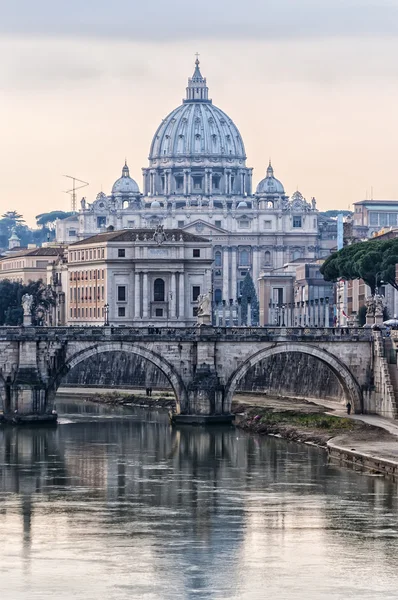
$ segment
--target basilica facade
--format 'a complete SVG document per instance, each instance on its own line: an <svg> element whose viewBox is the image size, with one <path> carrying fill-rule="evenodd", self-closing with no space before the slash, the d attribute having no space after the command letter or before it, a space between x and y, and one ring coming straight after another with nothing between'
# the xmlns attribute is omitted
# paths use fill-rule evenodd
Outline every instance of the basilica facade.
<svg viewBox="0 0 398 600"><path fill-rule="evenodd" d="M215 301L237 299L244 279L248 271L256 283L262 270L276 269L293 260L312 260L328 253L322 247L318 224L318 213L314 197L309 203L298 190L288 197L282 184L275 176L273 166L269 163L264 178L253 188L252 169L246 165L246 155L243 140L237 127L228 115L212 103L206 81L196 59L194 74L188 81L185 100L161 122L151 143L148 166L143 169L143 184L142 189L131 177L127 162L123 165L121 177L114 183L110 195L100 192L92 203L83 198L79 212L55 224L57 241L64 243L78 242L107 230L154 228L161 224L166 229L181 229L191 234L203 236L211 241L213 256L213 288Z"/></svg>

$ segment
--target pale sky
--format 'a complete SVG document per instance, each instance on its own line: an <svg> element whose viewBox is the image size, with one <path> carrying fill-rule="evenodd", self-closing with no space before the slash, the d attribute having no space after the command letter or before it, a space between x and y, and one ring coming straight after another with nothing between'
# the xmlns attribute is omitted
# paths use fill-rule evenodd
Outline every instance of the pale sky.
<svg viewBox="0 0 398 600"><path fill-rule="evenodd" d="M245 0L203 0L192 3L180 0L141 2L134 0L34 0L0 0L0 138L1 212L17 208L32 225L35 215L45 211L69 208L68 181L61 176L68 173L91 183L84 193L91 202L101 189L108 194L127 156L131 174L142 188L141 167L146 166L150 142L161 119L182 102L188 77L193 74L195 51L200 53L202 75L206 75L212 100L234 120L242 135L246 149L248 166L254 167L255 184L264 176L269 157L288 195L299 189L308 199L315 195L320 209L348 208L353 202L371 196L382 199L398 199L397 159L398 155L398 0Z"/></svg>

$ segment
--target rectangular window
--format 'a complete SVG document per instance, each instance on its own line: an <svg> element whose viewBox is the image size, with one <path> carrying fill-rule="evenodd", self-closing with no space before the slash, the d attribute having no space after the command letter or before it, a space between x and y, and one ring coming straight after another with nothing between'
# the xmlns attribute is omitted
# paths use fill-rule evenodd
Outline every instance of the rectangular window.
<svg viewBox="0 0 398 600"><path fill-rule="evenodd" d="M104 216L100 216L98 217L97 218L97 228L102 228L106 226L106 217Z"/></svg>
<svg viewBox="0 0 398 600"><path fill-rule="evenodd" d="M91 248L89 252L90 260L92 260L93 254L92 255L92 250Z"/></svg>
<svg viewBox="0 0 398 600"><path fill-rule="evenodd" d="M202 177L198 176L195 176L191 179L193 179L193 184L194 190L200 190L202 187Z"/></svg>
<svg viewBox="0 0 398 600"><path fill-rule="evenodd" d="M161 308L156 308L155 311L155 316L158 317L163 317L163 309Z"/></svg>
<svg viewBox="0 0 398 600"><path fill-rule="evenodd" d="M379 214L379 222L380 226L386 226L387 224L387 213L382 212L380 213Z"/></svg>
<svg viewBox="0 0 398 600"><path fill-rule="evenodd" d="M378 219L380 214L374 211L370 211L369 214L369 225L372 226L378 226L379 224Z"/></svg>
<svg viewBox="0 0 398 600"><path fill-rule="evenodd" d="M272 227L272 222L268 220L265 220L264 223L264 229L271 229Z"/></svg>
<svg viewBox="0 0 398 600"><path fill-rule="evenodd" d="M130 228L135 228L135 221L129 220L127 223L127 227Z"/></svg>
<svg viewBox="0 0 398 600"><path fill-rule="evenodd" d="M97 253L96 249L94 249L93 254L94 259L96 259L97 255Z"/></svg>
<svg viewBox="0 0 398 600"><path fill-rule="evenodd" d="M125 249L123 249L119 248L118 251L118 256L119 258L124 257L125 257Z"/></svg>
<svg viewBox="0 0 398 600"><path fill-rule="evenodd" d="M71 237L76 237L76 230L70 229L68 232L68 236Z"/></svg>
<svg viewBox="0 0 398 600"><path fill-rule="evenodd" d="M243 229L249 229L250 227L250 221L248 220L242 219L237 223L239 223L239 227Z"/></svg>
<svg viewBox="0 0 398 600"><path fill-rule="evenodd" d="M182 176L177 176L175 177L176 185L176 189L178 190L182 190L183 188L184 180Z"/></svg>
<svg viewBox="0 0 398 600"><path fill-rule="evenodd" d="M104 299L104 286L102 286L101 295L103 301Z"/></svg>
<svg viewBox="0 0 398 600"><path fill-rule="evenodd" d="M193 286L192 289L192 301L197 301L197 299L200 294L200 286Z"/></svg>
<svg viewBox="0 0 398 600"><path fill-rule="evenodd" d="M185 221L181 220L179 220L178 223L178 228L180 228L184 227L185 223Z"/></svg>
<svg viewBox="0 0 398 600"><path fill-rule="evenodd" d="M92 318L92 309L90 306L89 313L90 318Z"/></svg>
<svg viewBox="0 0 398 600"><path fill-rule="evenodd" d="M200 257L200 249L193 249L193 257L197 257L196 258Z"/></svg>
<svg viewBox="0 0 398 600"><path fill-rule="evenodd" d="M126 301L126 286L118 286L118 293L117 298L118 296L118 301L122 302Z"/></svg>
<svg viewBox="0 0 398 600"><path fill-rule="evenodd" d="M125 307L118 307L118 316L121 317L125 317Z"/></svg>
<svg viewBox="0 0 398 600"><path fill-rule="evenodd" d="M215 226L221 228L222 228L222 221L218 220L215 221Z"/></svg>
<svg viewBox="0 0 398 600"><path fill-rule="evenodd" d="M70 308L70 315L71 319L73 315L73 310L74 309Z"/></svg>
<svg viewBox="0 0 398 600"><path fill-rule="evenodd" d="M293 219L293 228L301 228L302 226L302 220L301 216L294 216Z"/></svg>
<svg viewBox="0 0 398 600"><path fill-rule="evenodd" d="M394 226L394 228L397 224L397 213L389 213L388 216L388 225L390 226Z"/></svg>
<svg viewBox="0 0 398 600"><path fill-rule="evenodd" d="M74 318L76 318L77 312L76 306L74 309Z"/></svg>

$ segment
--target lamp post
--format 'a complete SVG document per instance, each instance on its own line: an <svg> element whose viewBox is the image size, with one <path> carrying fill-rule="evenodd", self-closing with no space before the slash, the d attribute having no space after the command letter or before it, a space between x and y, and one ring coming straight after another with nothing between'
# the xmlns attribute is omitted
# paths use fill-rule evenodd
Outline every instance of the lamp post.
<svg viewBox="0 0 398 600"><path fill-rule="evenodd" d="M109 326L109 305L107 302L104 306L104 326Z"/></svg>

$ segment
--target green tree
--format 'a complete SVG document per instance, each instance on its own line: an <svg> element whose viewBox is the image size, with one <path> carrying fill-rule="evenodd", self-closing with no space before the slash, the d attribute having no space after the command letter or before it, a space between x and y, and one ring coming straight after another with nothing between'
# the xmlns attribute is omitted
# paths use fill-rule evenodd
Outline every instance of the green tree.
<svg viewBox="0 0 398 600"><path fill-rule="evenodd" d="M40 214L36 216L36 222L38 227L46 227L51 230L54 229L56 220L59 219L64 219L72 215L72 212L67 212L58 210Z"/></svg>
<svg viewBox="0 0 398 600"><path fill-rule="evenodd" d="M398 262L398 238L382 241L376 239L360 242L344 248L328 257L320 269L326 281L331 281L361 279L370 287L373 294L374 294L381 281L392 286L398 290L398 285L395 279L395 266Z"/></svg>
<svg viewBox="0 0 398 600"><path fill-rule="evenodd" d="M248 304L250 300L251 306L251 325L257 325L259 321L259 305L255 288L252 278L249 272L245 276L242 287L241 300L241 309L242 323L247 325Z"/></svg>

